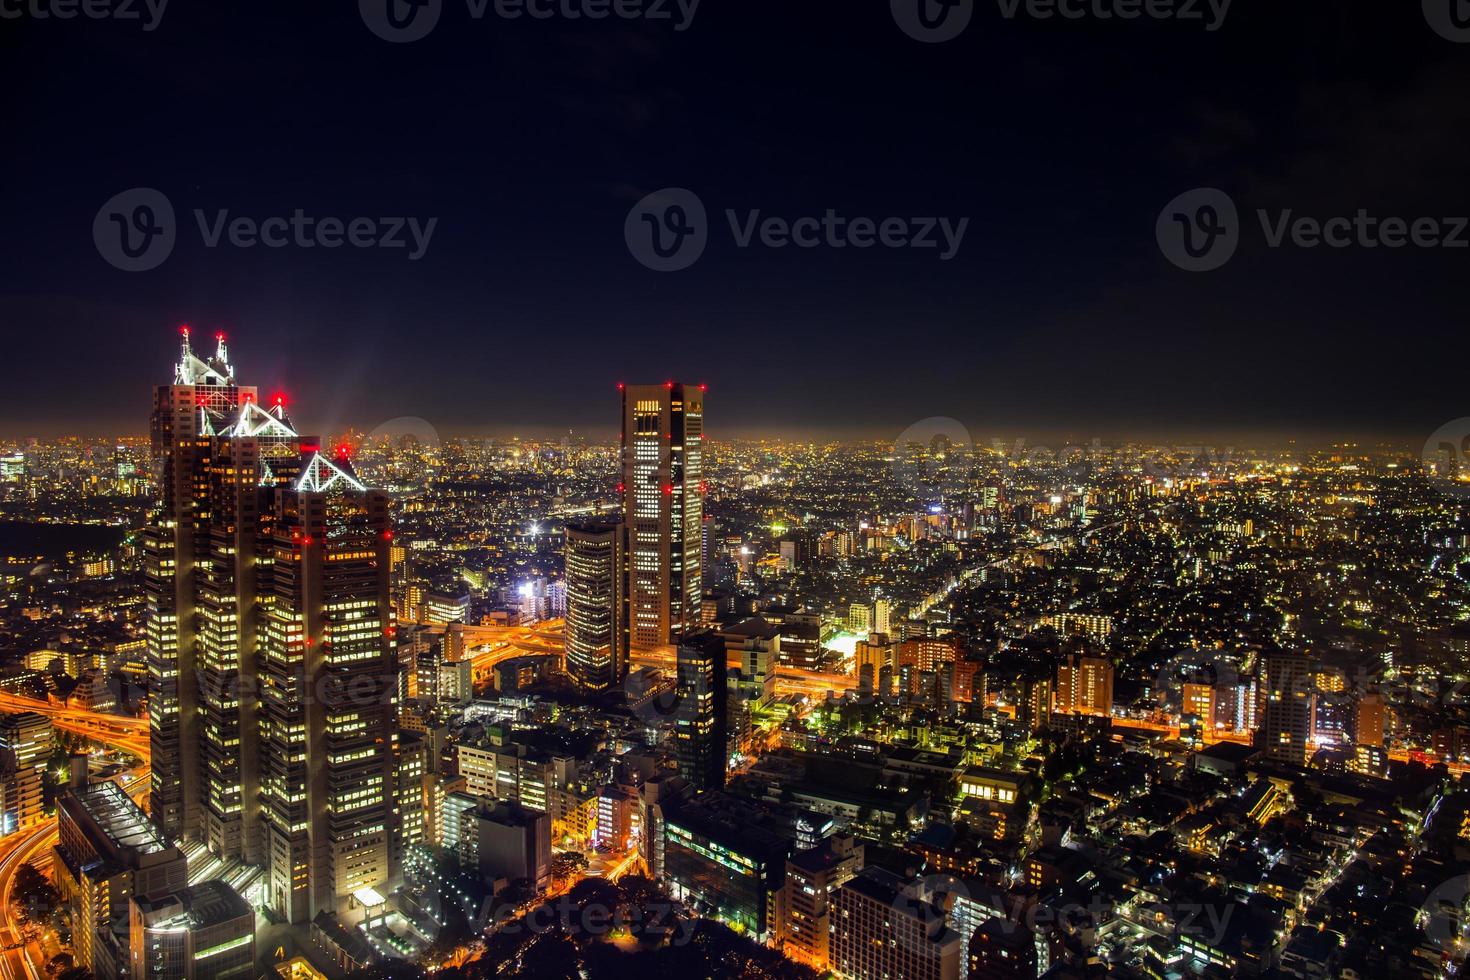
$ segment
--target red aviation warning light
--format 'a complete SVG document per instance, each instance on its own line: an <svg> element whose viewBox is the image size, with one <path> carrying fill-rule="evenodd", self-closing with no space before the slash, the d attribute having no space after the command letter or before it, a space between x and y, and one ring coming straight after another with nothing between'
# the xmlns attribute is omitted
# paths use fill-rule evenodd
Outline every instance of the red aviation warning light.
<svg viewBox="0 0 1470 980"><path fill-rule="evenodd" d="M190 327L186 324L181 326L179 329L181 336L187 339L190 334Z"/></svg>

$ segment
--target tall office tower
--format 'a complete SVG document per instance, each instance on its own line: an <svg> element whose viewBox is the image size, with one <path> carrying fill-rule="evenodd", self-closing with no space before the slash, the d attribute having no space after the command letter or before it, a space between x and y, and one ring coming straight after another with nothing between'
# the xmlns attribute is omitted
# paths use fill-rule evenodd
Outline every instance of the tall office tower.
<svg viewBox="0 0 1470 980"><path fill-rule="evenodd" d="M387 494L368 490L355 476L344 454L332 461L317 453L310 456L296 484L272 493L268 546L270 573L262 585L262 625L258 654L261 667L261 783L267 844L267 900L274 912L293 924L307 923L324 910L346 918L390 889L399 845L395 766L397 665L389 585L390 532Z"/></svg>
<svg viewBox="0 0 1470 980"><path fill-rule="evenodd" d="M268 867L269 901L288 921L301 922L324 910L346 912L353 891L387 885L394 869L396 652L388 586L390 541L386 497L362 487L345 458L333 463L294 431L280 398L270 409L260 406L253 388L236 387L222 337L209 363L193 357L186 332L174 383L155 392L153 443L162 497L145 541L154 820L168 839L203 842L214 854Z"/></svg>
<svg viewBox="0 0 1470 980"><path fill-rule="evenodd" d="M151 757L151 808L154 821L170 839L199 838L202 827L203 797L200 786L201 717L196 678L196 567L207 542L208 488L204 471L216 425L236 415L244 401L255 401L255 389L236 385L222 334L214 356L207 362L193 355L187 326L182 330L182 349L172 385L156 386L150 424L153 476L160 497L143 536Z"/></svg>
<svg viewBox="0 0 1470 980"><path fill-rule="evenodd" d="M1266 658L1263 723L1261 729L1264 748L1272 758L1297 765L1305 765L1313 730L1316 695L1312 672L1314 665L1313 661L1305 657L1286 655L1274 655Z"/></svg>
<svg viewBox="0 0 1470 980"><path fill-rule="evenodd" d="M670 382L664 385L624 386L622 444L626 586L624 627L632 650L676 643L679 635L701 623L701 570L703 507L704 388Z"/></svg>
<svg viewBox="0 0 1470 980"><path fill-rule="evenodd" d="M259 612L258 581L270 568L269 558L260 554L262 535L272 519L266 505L269 489L290 484L300 470L302 445L280 401L268 411L248 395L243 397L236 417L213 434L202 466L207 490L207 519L195 533L199 545L194 574L194 656L199 716L199 790L202 800L200 838L212 853L260 864L264 859L262 829L259 820L259 724L257 695Z"/></svg>
<svg viewBox="0 0 1470 980"><path fill-rule="evenodd" d="M727 741L728 725L727 654L723 638L711 632L688 634L679 641L677 653L677 689L679 701L676 712L674 740L679 773L696 792L724 787L728 756Z"/></svg>
<svg viewBox="0 0 1470 980"><path fill-rule="evenodd" d="M1055 711L1060 714L1083 714L1104 717L1110 716L1113 698L1113 665L1105 659L1083 656L1069 656L1058 666Z"/></svg>
<svg viewBox="0 0 1470 980"><path fill-rule="evenodd" d="M565 558L565 656L567 672L578 686L587 691L604 691L621 683L628 667L622 637L618 624L621 607L621 528L613 521L568 522L566 529Z"/></svg>

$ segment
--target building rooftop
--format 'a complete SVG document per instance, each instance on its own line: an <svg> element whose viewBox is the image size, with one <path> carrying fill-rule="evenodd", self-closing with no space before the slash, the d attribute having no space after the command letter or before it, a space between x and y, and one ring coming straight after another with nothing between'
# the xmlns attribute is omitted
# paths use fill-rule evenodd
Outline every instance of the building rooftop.
<svg viewBox="0 0 1470 980"><path fill-rule="evenodd" d="M74 790L70 793L86 812L118 847L146 855L162 851L174 846L160 834L141 809L115 782L105 781Z"/></svg>
<svg viewBox="0 0 1470 980"><path fill-rule="evenodd" d="M253 911L249 904L224 880L209 880L177 892L154 898L134 898L148 919L148 928L155 930L184 930L205 928L249 916L253 927Z"/></svg>

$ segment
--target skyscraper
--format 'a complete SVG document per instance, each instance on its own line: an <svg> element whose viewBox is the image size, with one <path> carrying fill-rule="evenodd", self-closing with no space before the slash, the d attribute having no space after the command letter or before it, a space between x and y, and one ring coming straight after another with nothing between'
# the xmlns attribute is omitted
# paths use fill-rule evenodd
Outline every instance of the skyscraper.
<svg viewBox="0 0 1470 980"><path fill-rule="evenodd" d="M1305 765L1312 736L1315 710L1316 690L1313 676L1314 662L1306 657L1279 654L1268 656L1265 661L1266 680L1262 732L1263 747L1271 758L1297 765Z"/></svg>
<svg viewBox="0 0 1470 980"><path fill-rule="evenodd" d="M626 654L622 632L618 627L621 610L622 561L621 526L615 521L568 522L565 547L566 605L565 643L566 670L579 687L588 691L606 690L620 683L626 672Z"/></svg>
<svg viewBox="0 0 1470 980"><path fill-rule="evenodd" d="M624 626L632 649L644 649L676 642L679 634L698 625L701 619L701 553L703 510L704 387L669 382L663 385L623 386L622 452L626 583L626 609Z"/></svg>
<svg viewBox="0 0 1470 980"><path fill-rule="evenodd" d="M191 351L189 328L183 328L181 358L174 371L173 384L155 387L150 429L154 476L160 499L143 536L147 623L147 650L152 761L151 810L156 825L171 839L197 838L201 835L203 799L200 764L201 724L196 679L196 567L206 546L209 494L204 472L215 426L236 415L245 401L255 401L255 388L237 386L222 334L217 339L216 355L204 362Z"/></svg>
<svg viewBox="0 0 1470 980"><path fill-rule="evenodd" d="M205 363L192 355L186 331L173 385L157 388L152 423L154 460L161 487L159 505L145 536L154 822L173 841L203 842L212 853L268 868L267 900L290 922L304 922L321 911L348 913L356 890L388 887L396 865L391 833L397 818L394 767L397 662L388 584L390 537L386 495L366 490L343 455L333 462L320 455L318 442L295 433L281 399L263 409L253 388L236 386L222 335L214 358Z"/></svg>
<svg viewBox="0 0 1470 980"><path fill-rule="evenodd" d="M727 656L723 638L711 632L688 634L679 641L677 653L677 689L679 701L675 721L674 741L680 776L696 791L719 789L725 785L728 723Z"/></svg>
<svg viewBox="0 0 1470 980"><path fill-rule="evenodd" d="M274 911L292 923L306 923L323 911L346 915L388 890L397 866L396 739L397 661L389 586L390 529L387 494L369 490L356 477L344 454L331 461L319 453L311 455L295 485L272 493L270 533L266 549L271 571L263 592L260 646L262 762L260 776L267 843L267 899Z"/></svg>

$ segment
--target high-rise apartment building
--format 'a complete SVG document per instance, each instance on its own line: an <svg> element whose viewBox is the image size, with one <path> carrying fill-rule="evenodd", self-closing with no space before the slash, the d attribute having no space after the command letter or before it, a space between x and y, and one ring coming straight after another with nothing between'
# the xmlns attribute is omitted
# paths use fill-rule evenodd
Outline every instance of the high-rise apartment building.
<svg viewBox="0 0 1470 980"><path fill-rule="evenodd" d="M604 691L621 683L627 668L623 635L618 623L621 611L622 567L621 528L615 521L569 522L566 528L565 559L565 649L566 671L580 688L587 691Z"/></svg>
<svg viewBox="0 0 1470 980"><path fill-rule="evenodd" d="M676 661L678 705L675 716L674 745L680 774L695 791L719 789L724 786L727 766L728 708L727 654L724 639L711 631L686 635L679 641Z"/></svg>
<svg viewBox="0 0 1470 980"><path fill-rule="evenodd" d="M1306 657L1287 655L1272 655L1265 660L1264 705L1262 735L1265 750L1273 759L1298 765L1305 765L1313 733L1313 725L1316 708L1316 689L1313 677L1314 662Z"/></svg>
<svg viewBox="0 0 1470 980"><path fill-rule="evenodd" d="M878 868L869 868L846 881L833 895L831 913L830 968L841 976L853 978L903 977L907 980L958 980L962 943L958 934L947 927L944 911L920 896L912 894L896 875Z"/></svg>
<svg viewBox="0 0 1470 980"><path fill-rule="evenodd" d="M865 850L862 842L850 836L837 836L826 840L818 847L796 852L787 860L784 883L775 895L773 940L786 956L821 973L828 969L831 927L831 894L865 866Z"/></svg>
<svg viewBox="0 0 1470 980"><path fill-rule="evenodd" d="M631 648L644 649L677 642L678 636L701 622L701 567L703 511L704 387L669 382L663 385L623 386L622 453L626 582L623 621Z"/></svg>
<svg viewBox="0 0 1470 980"><path fill-rule="evenodd" d="M168 840L201 843L220 856L266 867L266 899L280 916L297 924L323 911L346 913L355 907L354 892L388 886L396 866L395 712L398 668L389 587L391 537L386 495L370 491L357 479L344 453L328 460L316 440L296 434L281 398L262 408L253 389L236 385L222 335L208 362L193 356L186 331L173 384L156 389L151 432L160 499L145 537L153 819Z"/></svg>
<svg viewBox="0 0 1470 980"><path fill-rule="evenodd" d="M1059 714L1082 714L1103 717L1110 716L1112 707L1114 671L1112 664L1104 658L1082 656L1069 656L1058 667L1054 706L1054 711Z"/></svg>

